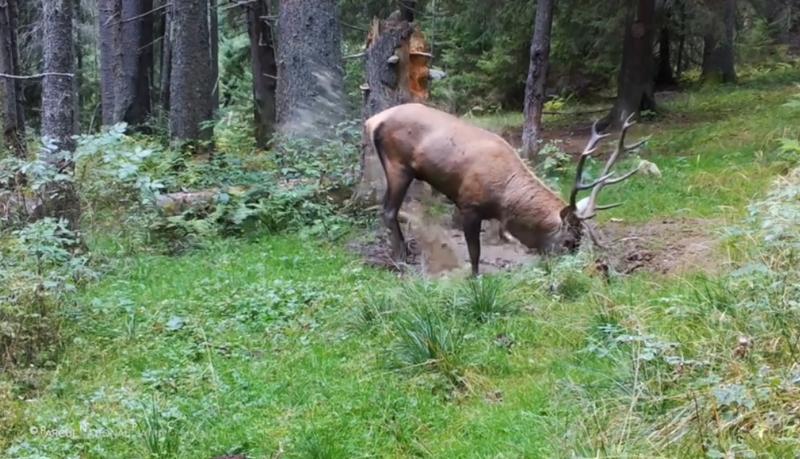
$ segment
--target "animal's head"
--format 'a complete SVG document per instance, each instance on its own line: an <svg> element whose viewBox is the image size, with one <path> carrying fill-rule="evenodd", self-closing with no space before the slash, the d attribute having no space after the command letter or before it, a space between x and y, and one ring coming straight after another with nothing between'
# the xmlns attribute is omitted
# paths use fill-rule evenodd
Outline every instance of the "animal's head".
<svg viewBox="0 0 800 459"><path fill-rule="evenodd" d="M592 127L592 134L578 161L575 183L571 192L569 202L560 212L561 226L550 242L549 249L554 252L576 252L586 232L596 245L601 246L596 235L590 220L596 216L598 211L605 210L621 205L621 203L606 205L597 205L597 198L600 192L605 186L619 183L633 176L639 169L634 169L620 176L616 175L612 168L622 154L637 149L647 141L643 140L631 146L624 144L627 131L635 124L632 113L624 122L616 148L606 162L598 178L590 182L583 182L583 173L586 160L597 151L599 142L610 134L598 134L596 121ZM580 191L590 191L590 195L578 201L577 196Z"/></svg>

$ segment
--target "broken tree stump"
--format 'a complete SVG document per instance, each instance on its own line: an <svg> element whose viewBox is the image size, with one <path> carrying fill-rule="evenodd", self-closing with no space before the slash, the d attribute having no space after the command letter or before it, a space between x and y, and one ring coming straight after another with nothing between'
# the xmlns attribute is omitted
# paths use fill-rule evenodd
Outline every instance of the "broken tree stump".
<svg viewBox="0 0 800 459"><path fill-rule="evenodd" d="M405 103L427 101L429 97L430 64L432 57L428 44L418 24L413 21L413 10L408 9L403 12L396 11L385 20L373 19L366 41L365 64L366 81L362 86L364 101L362 114L364 120L388 108ZM385 177L376 153L364 135L362 143L361 178L355 194L355 199L368 204L378 202L385 190ZM414 183L410 195L419 194L420 184Z"/></svg>

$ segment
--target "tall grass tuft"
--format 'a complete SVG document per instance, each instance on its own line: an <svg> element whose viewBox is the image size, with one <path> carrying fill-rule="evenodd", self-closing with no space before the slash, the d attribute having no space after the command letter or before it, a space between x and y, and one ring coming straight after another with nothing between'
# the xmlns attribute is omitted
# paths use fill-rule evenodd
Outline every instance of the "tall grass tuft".
<svg viewBox="0 0 800 459"><path fill-rule="evenodd" d="M470 279L461 289L457 304L459 309L465 313L471 318L480 322L486 322L493 318L510 312L516 304L509 292L509 284L498 277L488 277L484 276L476 279Z"/></svg>
<svg viewBox="0 0 800 459"><path fill-rule="evenodd" d="M149 406L146 406L143 414L136 424L138 430L143 441L148 457L156 459L164 459L177 457L180 444L180 439L177 419L168 412L164 412L157 401L154 397Z"/></svg>
<svg viewBox="0 0 800 459"><path fill-rule="evenodd" d="M459 371L464 338L463 332L457 325L453 317L430 303L424 303L412 307L398 317L394 324L397 340L394 346L394 355L397 367L401 369L420 371L428 370L442 374L452 382L456 382L459 378Z"/></svg>
<svg viewBox="0 0 800 459"><path fill-rule="evenodd" d="M295 445L294 452L288 457L293 457L307 459L343 459L350 456L341 445L340 440L336 436L324 431L314 430L307 430L301 434Z"/></svg>

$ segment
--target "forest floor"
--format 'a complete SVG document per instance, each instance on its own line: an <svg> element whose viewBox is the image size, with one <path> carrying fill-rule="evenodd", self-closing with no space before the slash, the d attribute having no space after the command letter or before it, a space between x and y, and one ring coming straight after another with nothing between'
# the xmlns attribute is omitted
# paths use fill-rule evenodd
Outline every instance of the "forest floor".
<svg viewBox="0 0 800 459"><path fill-rule="evenodd" d="M23 370L5 424L18 426L0 441L7 457L167 457L208 458L244 453L249 458L310 457L737 457L751 453L760 457L795 457L797 436L767 426L768 411L797 420L774 405L764 409L741 375L756 375L760 362L735 359L743 336L751 336L754 322L729 308L736 299L722 277L747 259L729 239L737 227L746 226L747 205L764 196L772 181L790 167L775 154L779 137L797 138L800 112L783 105L797 92L798 70L787 69L743 76L739 85L689 89L667 101L657 119L643 124L634 135L653 135L641 157L658 164L663 178L639 177L606 193L605 200L626 202L603 216L599 224L612 249L537 263L488 237L487 268L497 272L477 284L464 281L465 252L461 236L441 215L432 230L413 232L428 272L457 272L432 281L412 273L400 276L386 265L386 242L371 234L354 234L349 244L314 241L294 236L266 236L255 241L221 240L182 256L138 255L116 261L113 271L85 290L68 314L67 345L52 371ZM424 258L438 244L452 253L434 270ZM430 226L425 213L411 211L409 225ZM739 405L721 403L720 391L738 396ZM568 190L571 169L556 184Z"/></svg>

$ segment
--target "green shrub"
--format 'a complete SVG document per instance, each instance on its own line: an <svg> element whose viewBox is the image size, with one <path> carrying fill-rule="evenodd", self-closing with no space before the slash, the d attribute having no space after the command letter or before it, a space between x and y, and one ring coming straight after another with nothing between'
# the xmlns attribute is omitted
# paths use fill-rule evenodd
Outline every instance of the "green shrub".
<svg viewBox="0 0 800 459"><path fill-rule="evenodd" d="M43 219L10 233L0 233L0 365L44 364L54 358L59 348L63 306L78 284L96 275L88 267L88 259L75 250L78 241L76 235L68 229L65 223L49 219Z"/></svg>

